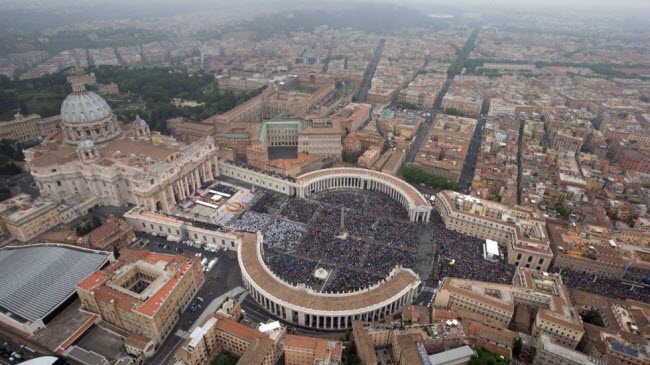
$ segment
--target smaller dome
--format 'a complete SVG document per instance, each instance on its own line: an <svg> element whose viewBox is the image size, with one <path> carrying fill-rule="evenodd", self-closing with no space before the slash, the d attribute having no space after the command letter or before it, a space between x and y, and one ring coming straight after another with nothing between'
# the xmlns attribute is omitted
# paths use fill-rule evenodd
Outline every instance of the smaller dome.
<svg viewBox="0 0 650 365"><path fill-rule="evenodd" d="M141 119L139 115L136 115L136 117L134 121L133 122L133 128L138 129L144 129L148 127L148 125L145 120Z"/></svg>
<svg viewBox="0 0 650 365"><path fill-rule="evenodd" d="M94 142L91 140L84 140L78 145L77 149L80 150L84 150L93 149L94 147Z"/></svg>

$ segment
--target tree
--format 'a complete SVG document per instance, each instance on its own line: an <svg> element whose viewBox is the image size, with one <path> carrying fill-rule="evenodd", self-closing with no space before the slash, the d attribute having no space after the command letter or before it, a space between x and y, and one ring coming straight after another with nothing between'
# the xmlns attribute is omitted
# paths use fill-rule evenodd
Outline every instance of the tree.
<svg viewBox="0 0 650 365"><path fill-rule="evenodd" d="M566 219L569 217L570 213L568 209L564 206L560 204L557 204L555 208L557 213L563 218Z"/></svg>
<svg viewBox="0 0 650 365"><path fill-rule="evenodd" d="M117 245L114 245L113 248L113 255L116 261L117 260L118 260L120 256L120 251Z"/></svg>
<svg viewBox="0 0 650 365"><path fill-rule="evenodd" d="M0 167L0 175L7 176L17 175L23 172L14 162L8 164L2 165Z"/></svg>
<svg viewBox="0 0 650 365"><path fill-rule="evenodd" d="M513 345L512 353L514 358L518 358L521 353L522 349L522 339L519 337L518 337L514 340Z"/></svg>
<svg viewBox="0 0 650 365"><path fill-rule="evenodd" d="M402 174L405 180L413 184L422 184L432 189L449 190L460 191L461 187L459 183L454 182L443 176L440 176L430 173L419 167L411 165L406 165L403 169Z"/></svg>
<svg viewBox="0 0 650 365"><path fill-rule="evenodd" d="M348 330L340 337L340 341L345 342L349 341L351 337L351 332L352 331Z"/></svg>
<svg viewBox="0 0 650 365"><path fill-rule="evenodd" d="M222 352L217 355L217 357L212 361L212 365L234 365L238 362L238 358L228 353Z"/></svg>
<svg viewBox="0 0 650 365"><path fill-rule="evenodd" d="M356 350L355 344L351 343L350 345L345 348L342 355L343 361L344 364L349 365L357 365L361 364L361 361L358 356Z"/></svg>
<svg viewBox="0 0 650 365"><path fill-rule="evenodd" d="M594 309L590 309L586 314L582 316L582 318L585 323L589 323L597 326L604 327L605 327L605 325L602 317L599 311Z"/></svg>
<svg viewBox="0 0 650 365"><path fill-rule="evenodd" d="M443 113L454 116L458 116L462 117L465 116L465 113L455 108L446 108Z"/></svg>
<svg viewBox="0 0 650 365"><path fill-rule="evenodd" d="M417 110L419 109L418 106L412 103L406 102L402 102L397 104L397 108L404 109L413 110Z"/></svg>
<svg viewBox="0 0 650 365"><path fill-rule="evenodd" d="M24 101L21 100L19 103L19 110L20 114L25 115L25 116L29 114L29 110L28 110L27 106Z"/></svg>

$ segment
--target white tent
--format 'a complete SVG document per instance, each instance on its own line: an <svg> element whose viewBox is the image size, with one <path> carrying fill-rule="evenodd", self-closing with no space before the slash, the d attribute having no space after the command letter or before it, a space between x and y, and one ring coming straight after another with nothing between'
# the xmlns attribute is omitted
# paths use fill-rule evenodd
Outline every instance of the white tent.
<svg viewBox="0 0 650 365"><path fill-rule="evenodd" d="M484 244L484 258L487 260L498 260L500 257L500 252L498 242L488 239L487 238Z"/></svg>

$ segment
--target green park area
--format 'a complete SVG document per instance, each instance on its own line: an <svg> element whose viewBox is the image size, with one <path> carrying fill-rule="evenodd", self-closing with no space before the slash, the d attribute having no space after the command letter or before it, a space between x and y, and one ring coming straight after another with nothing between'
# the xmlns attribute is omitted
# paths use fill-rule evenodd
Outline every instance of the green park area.
<svg viewBox="0 0 650 365"><path fill-rule="evenodd" d="M432 174L417 166L411 165L405 165L403 168L402 174L405 180L410 183L416 185L422 185L429 188L437 190L449 190L460 191L461 187L460 184L454 182L445 177Z"/></svg>
<svg viewBox="0 0 650 365"><path fill-rule="evenodd" d="M5 121L12 120L16 113L20 113L24 115L33 114L38 114L44 117L52 116L59 114L61 104L66 95L70 92L70 87L67 85L64 74L58 74L31 80L19 80L13 81L4 76L0 76L0 121Z"/></svg>
<svg viewBox="0 0 650 365"><path fill-rule="evenodd" d="M239 359L238 358L230 354L225 352L220 352L213 360L211 364L212 365L236 365Z"/></svg>
<svg viewBox="0 0 650 365"><path fill-rule="evenodd" d="M483 348L476 349L477 356L470 360L469 365L505 365L510 363L510 359L489 351Z"/></svg>
<svg viewBox="0 0 650 365"><path fill-rule="evenodd" d="M153 130L167 132L166 120L175 117L183 117L199 121L219 113L223 113L259 94L261 90L242 92L219 89L211 73L192 73L164 68L138 69L125 69L117 67L101 67L90 71L95 73L98 83L107 84L114 81L119 87L120 95L104 96L111 106L118 119L125 122L131 122L138 114L149 123ZM62 101L71 91L70 85L66 82L66 75L63 72L31 80L11 80L5 77L0 77L0 121L12 120L14 115L19 112L24 115L35 114L47 117L59 114ZM175 98L194 101L201 105L194 107L175 106L170 102ZM96 92L96 86L87 88Z"/></svg>

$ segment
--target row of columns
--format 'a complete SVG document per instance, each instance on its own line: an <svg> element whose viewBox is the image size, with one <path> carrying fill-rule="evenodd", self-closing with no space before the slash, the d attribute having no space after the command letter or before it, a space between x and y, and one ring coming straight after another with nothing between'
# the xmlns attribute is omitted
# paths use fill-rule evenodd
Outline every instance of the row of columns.
<svg viewBox="0 0 650 365"><path fill-rule="evenodd" d="M183 200L189 197L198 190L203 183L207 181L213 181L215 178L215 173L209 159L198 165L195 169L180 177L175 181L163 187L160 192L156 194L151 205L155 211L158 209L157 202L160 202L164 211L169 212L174 205Z"/></svg>
<svg viewBox="0 0 650 365"><path fill-rule="evenodd" d="M430 214L431 212L432 211L428 210L424 212L413 212L413 218L410 219L417 222L429 222L430 218Z"/></svg>
<svg viewBox="0 0 650 365"><path fill-rule="evenodd" d="M400 310L406 304L411 303L414 298L416 293L416 289L412 289L406 292L403 296L384 306L370 311L358 314L342 316L313 315L307 313L294 311L277 303L263 295L252 286L249 282L244 281L248 291L259 304L272 314L286 321L306 327L318 329L351 329L353 321L378 321L389 315L393 314Z"/></svg>
<svg viewBox="0 0 650 365"><path fill-rule="evenodd" d="M93 125L87 126L73 126L68 128L64 128L64 132L68 140L79 140L77 141L88 139L94 140L103 139L113 136L116 132L116 128L118 128L113 121L110 121L105 123L98 123ZM97 130L100 130L98 135Z"/></svg>
<svg viewBox="0 0 650 365"><path fill-rule="evenodd" d="M310 184L307 188L307 194L335 188L346 188L365 189L378 191L384 193L404 206L409 213L409 220L416 221L428 222L430 218L430 210L419 212L412 208L410 203L406 197L401 194L398 190L388 184L383 183L375 180L355 177L334 177L317 181Z"/></svg>

